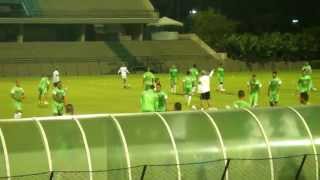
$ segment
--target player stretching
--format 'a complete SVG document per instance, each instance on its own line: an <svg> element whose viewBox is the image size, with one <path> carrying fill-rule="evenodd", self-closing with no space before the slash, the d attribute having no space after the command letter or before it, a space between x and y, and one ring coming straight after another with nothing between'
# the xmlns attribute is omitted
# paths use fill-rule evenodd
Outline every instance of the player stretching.
<svg viewBox="0 0 320 180"><path fill-rule="evenodd" d="M225 91L224 86L224 71L225 73L223 66L223 64L219 64L221 65L218 67L216 71L217 75L218 83L219 83L217 89L218 91L223 92Z"/></svg>
<svg viewBox="0 0 320 180"><path fill-rule="evenodd" d="M309 98L309 94L312 89L313 85L312 84L312 79L310 75L305 71L303 71L301 76L298 81L298 85L297 89L300 94L300 98L302 96L308 96L308 100Z"/></svg>
<svg viewBox="0 0 320 180"><path fill-rule="evenodd" d="M262 85L259 80L256 79L256 75L254 74L253 74L251 79L247 84L249 88L250 98L250 103L251 107L256 107L258 106L259 94L260 90L262 86Z"/></svg>
<svg viewBox="0 0 320 180"><path fill-rule="evenodd" d="M212 77L214 73L213 69L209 74L207 72L203 70L201 73L201 77L199 79L199 84L198 88L200 93L201 107L201 109L203 109L205 108L205 104L207 104L207 107L209 110L210 106L210 98L211 100L210 85L211 77Z"/></svg>
<svg viewBox="0 0 320 180"><path fill-rule="evenodd" d="M187 71L187 75L185 76L183 80L183 84L184 94L187 100L187 106L190 106L192 98L192 93L194 85L195 86L194 84L195 82L193 77L192 76L190 71Z"/></svg>
<svg viewBox="0 0 320 180"><path fill-rule="evenodd" d="M14 105L15 109L14 118L16 119L20 119L22 116L23 111L22 106L22 101L24 100L25 96L24 90L20 85L19 81L17 79L16 84L13 88L12 87L10 94L11 92L11 97L13 100Z"/></svg>
<svg viewBox="0 0 320 180"><path fill-rule="evenodd" d="M62 84L61 82L57 82L56 85L56 87L54 87L52 92L53 102L53 115L58 116L62 116L64 113L64 107L66 103L66 93L62 86Z"/></svg>
<svg viewBox="0 0 320 180"><path fill-rule="evenodd" d="M279 77L278 79L277 73L275 70L272 74L272 79L269 83L268 90L269 103L271 107L276 106L278 105L279 101L279 93L280 87L282 84L282 82Z"/></svg>
<svg viewBox="0 0 320 180"><path fill-rule="evenodd" d="M147 69L147 73L146 71L143 75L143 80L144 90L148 90L152 85L154 88L155 77L153 73L151 72L149 66Z"/></svg>
<svg viewBox="0 0 320 180"><path fill-rule="evenodd" d="M176 94L177 87L176 86L177 82L178 70L174 64L169 70L169 74L170 82L171 93Z"/></svg>
<svg viewBox="0 0 320 180"><path fill-rule="evenodd" d="M166 112L167 110L167 101L168 97L166 93L165 92L161 90L161 84L156 84L156 92L158 97L157 98L157 104L156 102L157 106L156 111L159 112Z"/></svg>
<svg viewBox="0 0 320 180"><path fill-rule="evenodd" d="M196 90L198 84L199 70L197 69L197 65L195 64L193 64L193 67L189 69L192 79L193 77L193 82L192 93L195 93L196 91Z"/></svg>
<svg viewBox="0 0 320 180"><path fill-rule="evenodd" d="M127 75L128 77L129 72L126 66L124 65L126 64L123 64L118 71L118 74L120 74L123 81L123 88L128 88L129 86L128 87L128 82L127 77L128 79Z"/></svg>
<svg viewBox="0 0 320 180"><path fill-rule="evenodd" d="M38 95L39 105L45 104L43 105L48 105L48 100L47 93L50 87L50 82L48 76L43 76L40 81L38 86L39 96Z"/></svg>

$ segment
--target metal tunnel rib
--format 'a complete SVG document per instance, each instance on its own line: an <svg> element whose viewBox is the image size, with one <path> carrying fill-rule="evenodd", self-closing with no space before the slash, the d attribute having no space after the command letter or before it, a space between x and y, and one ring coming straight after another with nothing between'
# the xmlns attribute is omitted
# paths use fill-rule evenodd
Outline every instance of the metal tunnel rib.
<svg viewBox="0 0 320 180"><path fill-rule="evenodd" d="M120 136L122 140L122 143L124 147L126 162L127 160L128 175L128 179L131 180L132 180L131 164L130 157L130 156L127 143L125 138L124 133L119 122L118 121L115 117L111 115L111 117L117 128L119 132Z"/></svg>
<svg viewBox="0 0 320 180"><path fill-rule="evenodd" d="M91 155L90 150L87 139L86 134L81 124L77 118L76 117L72 119L76 122L76 123L81 133L83 140L83 141L85 148L88 163L89 175L89 180L93 180L93 174Z"/></svg>
<svg viewBox="0 0 320 180"><path fill-rule="evenodd" d="M156 112L155 114L160 118L162 122L165 126L167 130L170 137L170 138L173 148L175 155L176 162L177 166L178 180L181 180L181 176L180 161L178 152L174 137L172 131L170 127L163 116L159 113Z"/></svg>
<svg viewBox="0 0 320 180"><path fill-rule="evenodd" d="M312 144L312 147L314 154L316 165L316 180L319 180L319 168L318 155L317 150L316 148L314 139L310 129L304 118L297 110L292 107L287 107L296 114L303 123L306 129Z"/></svg>
<svg viewBox="0 0 320 180"><path fill-rule="evenodd" d="M50 148L47 137L46 133L40 121L35 118L36 119L34 119L40 131L42 138L45 149L47 156L48 162L49 172L52 172L53 171L52 158Z"/></svg>
<svg viewBox="0 0 320 180"><path fill-rule="evenodd" d="M6 167L7 179L10 180L11 178L11 172L9 158L7 147L4 135L2 130L0 127L0 137L2 144L5 161Z"/></svg>
<svg viewBox="0 0 320 180"><path fill-rule="evenodd" d="M269 142L269 140L263 127L260 121L256 115L251 111L249 109L243 108L243 110L247 112L254 118L258 125L260 129L262 134L263 134L264 139L267 146L268 153L270 166L271 180L274 180L275 179L274 172L274 166L272 158L273 157L272 155L271 146Z"/></svg>
<svg viewBox="0 0 320 180"><path fill-rule="evenodd" d="M221 146L224 159L225 165L227 165L227 157L228 159L225 146L223 140L222 135L219 129L219 128L215 122L212 116L211 116L205 111L200 111L202 112L207 116L210 122L213 126L215 130L215 131L217 134L220 144L220 146ZM227 169L226 176L226 180L230 179L229 178L228 171Z"/></svg>

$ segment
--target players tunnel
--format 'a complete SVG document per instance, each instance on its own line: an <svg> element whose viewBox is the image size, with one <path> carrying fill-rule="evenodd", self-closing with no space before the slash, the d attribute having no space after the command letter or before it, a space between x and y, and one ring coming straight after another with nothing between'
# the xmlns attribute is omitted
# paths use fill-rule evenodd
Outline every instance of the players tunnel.
<svg viewBox="0 0 320 180"><path fill-rule="evenodd" d="M11 177L24 175L25 179L47 179L132 180L143 178L149 180L193 180L220 179L224 177L231 180L246 179L272 180L295 179L299 171L299 179L318 180L319 176L320 128L319 122L320 112L320 106L294 108L290 107L280 108L228 110L224 111L207 111L181 112L138 114L115 114L37 118L17 120L0 120L0 177ZM42 178L29 177L30 174L37 174L47 172Z"/></svg>

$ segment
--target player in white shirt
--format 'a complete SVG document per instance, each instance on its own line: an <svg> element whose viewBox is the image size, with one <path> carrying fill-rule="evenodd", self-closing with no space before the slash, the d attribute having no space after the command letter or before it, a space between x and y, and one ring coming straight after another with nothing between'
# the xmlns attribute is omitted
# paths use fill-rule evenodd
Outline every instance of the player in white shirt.
<svg viewBox="0 0 320 180"><path fill-rule="evenodd" d="M60 74L58 70L59 69L55 69L53 73L52 82L54 86L55 88L57 84L59 81L60 83Z"/></svg>
<svg viewBox="0 0 320 180"><path fill-rule="evenodd" d="M210 102L209 102L211 97L210 96L210 90L211 92L210 85L211 77L213 76L214 72L214 70L212 70L209 74L205 71L203 70L199 79L199 83L198 88L200 95L201 105L201 109L204 109L206 103L209 110L210 106Z"/></svg>
<svg viewBox="0 0 320 180"><path fill-rule="evenodd" d="M128 82L128 76L129 72L127 67L126 67L124 63L120 68L118 72L118 74L120 74L123 81L123 88L127 88L129 87Z"/></svg>

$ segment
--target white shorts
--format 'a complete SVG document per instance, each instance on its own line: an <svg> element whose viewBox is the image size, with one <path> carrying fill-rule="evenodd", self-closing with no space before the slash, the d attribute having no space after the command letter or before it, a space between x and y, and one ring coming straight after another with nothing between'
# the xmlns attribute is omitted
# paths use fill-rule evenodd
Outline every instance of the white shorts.
<svg viewBox="0 0 320 180"><path fill-rule="evenodd" d="M121 77L123 80L128 78L127 77L126 75L122 75Z"/></svg>

